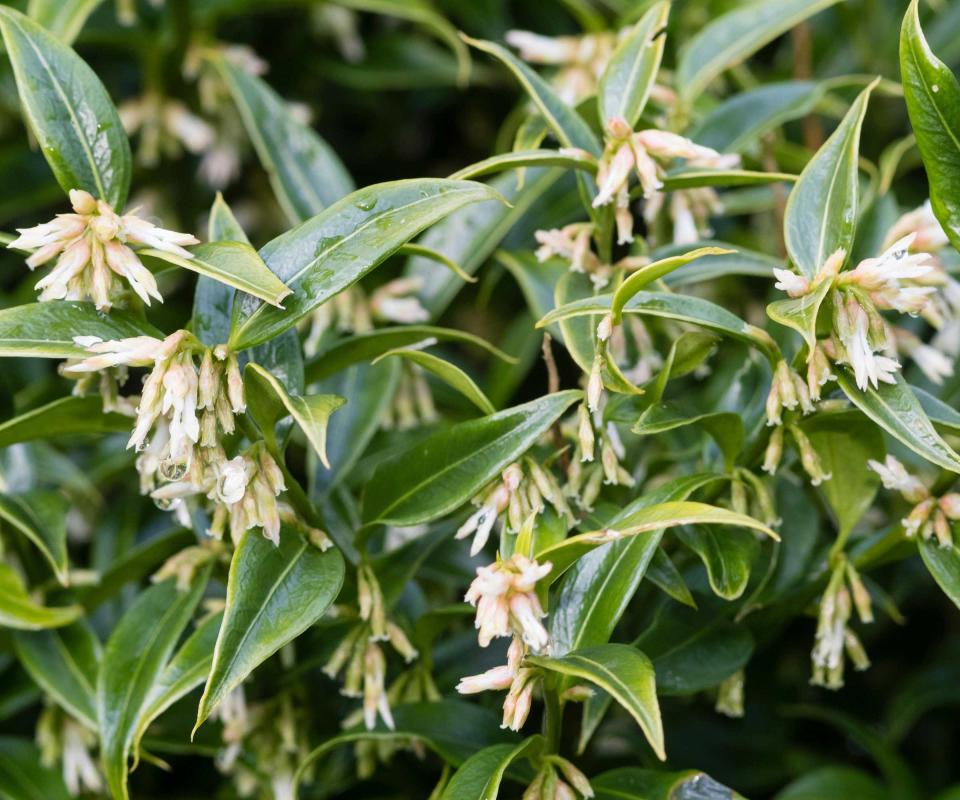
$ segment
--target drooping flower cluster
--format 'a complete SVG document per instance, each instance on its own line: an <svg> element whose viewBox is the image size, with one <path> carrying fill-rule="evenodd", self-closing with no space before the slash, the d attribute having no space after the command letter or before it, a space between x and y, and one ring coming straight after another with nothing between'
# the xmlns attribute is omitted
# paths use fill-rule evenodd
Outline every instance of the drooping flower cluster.
<svg viewBox="0 0 960 800"><path fill-rule="evenodd" d="M845 652L859 672L870 667L870 661L858 637L848 626L853 608L856 608L860 621L865 624L873 621L871 598L852 563L844 556L839 559L833 569L826 589L821 599L814 646L811 655L813 671L810 683L835 690L843 687L844 661Z"/></svg>
<svg viewBox="0 0 960 800"><path fill-rule="evenodd" d="M388 728L393 729L394 725L386 683L386 658L379 643L388 641L408 665L418 657L418 653L401 627L387 616L386 606L378 580L369 564L361 564L357 574L358 596L358 623L348 631L324 666L323 671L329 678L335 678L345 667L344 686L340 693L349 698L362 698L363 721L367 729L374 729L378 716ZM343 609L342 614L350 613Z"/></svg>
<svg viewBox="0 0 960 800"><path fill-rule="evenodd" d="M216 132L208 123L193 113L179 100L168 98L154 91L149 91L142 96L125 103L118 108L121 123L129 136L139 132L139 145L137 151L137 161L146 168L155 167L162 159L177 159L184 150L194 155L202 154L213 146Z"/></svg>
<svg viewBox="0 0 960 800"><path fill-rule="evenodd" d="M587 777L570 761L556 754L550 754L543 759L543 763L534 780L530 783L522 796L522 800L576 800L577 796L585 798L593 798L594 792Z"/></svg>
<svg viewBox="0 0 960 800"><path fill-rule="evenodd" d="M109 310L122 294L124 279L143 302L150 306L151 298L162 301L154 276L142 263L134 248L152 248L190 259L192 255L185 247L200 243L194 236L162 229L131 212L120 216L104 200L97 200L89 192L74 189L69 194L74 213L58 215L53 221L18 231L19 237L9 244L9 248L34 251L26 261L31 270L56 258L54 268L36 284L40 301L62 300L93 301L98 310Z"/></svg>
<svg viewBox="0 0 960 800"><path fill-rule="evenodd" d="M70 794L75 797L86 793L98 794L104 791L104 781L97 764L91 752L98 742L95 733L55 705L49 705L42 711L37 725L36 738L40 747L42 764L50 768L59 762L62 766L63 782Z"/></svg>
<svg viewBox="0 0 960 800"><path fill-rule="evenodd" d="M511 464L502 472L500 479L487 487L471 501L478 508L455 533L458 540L473 535L470 553L472 557L483 549L498 518L502 518L502 530L516 534L529 519L543 513L548 502L560 516L569 516L570 510L564 498L564 492L550 471L540 466L534 459L527 457L520 462Z"/></svg>
<svg viewBox="0 0 960 800"><path fill-rule="evenodd" d="M597 290L606 288L616 270L631 271L646 265L650 261L648 257L639 255L627 255L613 264L605 264L591 248L591 240L594 230L594 224L587 222L569 224L561 228L535 231L535 238L539 245L536 254L538 261L542 263L554 257L559 257L569 262L571 271L586 274Z"/></svg>
<svg viewBox="0 0 960 800"><path fill-rule="evenodd" d="M725 156L710 148L698 145L686 138L670 132L652 129L635 132L624 119L615 117L607 120L607 141L599 163L597 177L598 193L593 201L593 207L599 207L614 202L619 244L633 241L633 219L629 209L629 177L632 172L636 173L644 197L649 199L663 187L664 163L681 157L696 166L719 167L733 165L735 157Z"/></svg>
<svg viewBox="0 0 960 800"><path fill-rule="evenodd" d="M604 485L635 486L635 479L622 465L626 452L617 427L612 421L604 423L599 408L592 413L586 403L578 405L576 426L569 425L565 427L568 436L576 443L573 455L567 467L564 494L576 502L579 507L587 511L591 510ZM599 461L594 460L599 445Z"/></svg>
<svg viewBox="0 0 960 800"><path fill-rule="evenodd" d="M216 479L215 487L209 490L207 496L217 501L212 522L207 534L221 540L228 523L232 542L237 543L245 530L257 527L263 528L263 535L275 544L279 544L281 516L277 498L286 488L282 471L262 443L257 443L243 453L229 460L219 462L215 467Z"/></svg>
<svg viewBox="0 0 960 800"><path fill-rule="evenodd" d="M672 242L676 245L689 245L712 236L713 232L709 223L711 218L723 213L724 208L719 195L713 187L698 187L694 188L675 190L668 194L661 192L654 192L644 201L643 214L649 231L654 232L656 219L662 211L666 211L672 223ZM735 155L727 155L709 159L705 166L711 166L715 168L736 166L739 162L739 157ZM697 158L687 162L691 166L698 166ZM648 239L657 241L658 237L654 235L648 235Z"/></svg>
<svg viewBox="0 0 960 800"><path fill-rule="evenodd" d="M938 497L932 496L928 488L915 476L908 472L902 463L892 455L887 455L883 463L872 460L868 461L870 468L880 476L883 485L886 489L899 492L905 501L913 505L909 514L901 520L906 536L913 538L919 535L925 541L935 538L941 547L948 548L953 545L952 523L960 519L960 494L951 492Z"/></svg>

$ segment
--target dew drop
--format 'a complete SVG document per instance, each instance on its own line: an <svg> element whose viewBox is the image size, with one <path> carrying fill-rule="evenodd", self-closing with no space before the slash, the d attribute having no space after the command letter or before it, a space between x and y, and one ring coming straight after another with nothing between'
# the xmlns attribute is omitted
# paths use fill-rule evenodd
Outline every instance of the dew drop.
<svg viewBox="0 0 960 800"><path fill-rule="evenodd" d="M144 452L150 447L150 443L149 439L145 439L145 440L138 444L135 448L136 452Z"/></svg>
<svg viewBox="0 0 960 800"><path fill-rule="evenodd" d="M373 209L377 204L377 198L370 198L368 199L360 199L355 201L354 205L359 209L363 211L369 211Z"/></svg>

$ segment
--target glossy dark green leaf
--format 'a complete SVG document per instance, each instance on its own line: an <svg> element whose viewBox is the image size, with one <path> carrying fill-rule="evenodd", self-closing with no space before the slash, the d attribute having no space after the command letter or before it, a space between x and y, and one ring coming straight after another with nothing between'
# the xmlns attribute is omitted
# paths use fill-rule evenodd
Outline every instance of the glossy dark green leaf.
<svg viewBox="0 0 960 800"><path fill-rule="evenodd" d="M56 630L34 631L19 631L14 634L13 640L18 659L34 681L72 715L93 730L97 730L96 683L102 646L92 630L85 622L78 622Z"/></svg>
<svg viewBox="0 0 960 800"><path fill-rule="evenodd" d="M315 131L294 117L287 103L262 80L223 56L217 55L211 58L230 90L262 164L267 171L275 193L291 223L299 223L312 217L354 190L353 182L343 164L327 143Z"/></svg>
<svg viewBox="0 0 960 800"><path fill-rule="evenodd" d="M628 767L605 772L591 780L596 800L743 800L740 795L701 772L690 770L679 772L666 772Z"/></svg>
<svg viewBox="0 0 960 800"><path fill-rule="evenodd" d="M960 249L960 202L957 198L956 186L960 176L960 84L949 68L934 54L926 40L920 25L917 0L913 0L904 17L900 37L900 69L907 109L928 178L931 207L954 246Z"/></svg>
<svg viewBox="0 0 960 800"><path fill-rule="evenodd" d="M36 490L20 494L10 493L0 495L0 518L32 541L46 558L60 583L67 585L67 568L66 517L70 504L62 494L52 491Z"/></svg>
<svg viewBox="0 0 960 800"><path fill-rule="evenodd" d="M719 531L710 526L699 526L694 529L683 529L677 532L678 538L699 556L706 568L710 587L719 596L727 600L734 600L740 597L746 589L750 576L752 566L759 552L759 542L751 531L739 529Z"/></svg>
<svg viewBox="0 0 960 800"><path fill-rule="evenodd" d="M853 798L860 800L893 800L893 798L875 778L859 770L845 766L825 766L814 770L796 779L775 796L775 800L849 800Z"/></svg>
<svg viewBox="0 0 960 800"><path fill-rule="evenodd" d="M71 623L82 615L83 610L79 605L57 606L44 606L34 601L28 593L18 574L8 564L0 563L0 628L5 627L21 630L38 630L62 627Z"/></svg>
<svg viewBox="0 0 960 800"><path fill-rule="evenodd" d="M860 410L892 436L925 459L953 472L960 472L960 457L938 434L909 386L897 372L893 384L882 383L875 389L870 385L864 392L857 387L852 375L845 370L839 370L837 375L838 383L846 395Z"/></svg>
<svg viewBox="0 0 960 800"><path fill-rule="evenodd" d="M115 799L124 800L128 797L127 778L128 760L148 698L164 669L204 590L210 572L207 568L196 578L189 590L179 591L172 579L155 585L142 592L114 629L105 647L97 680L97 712L101 741L101 758L108 785Z"/></svg>
<svg viewBox="0 0 960 800"><path fill-rule="evenodd" d="M393 730L385 727L379 720L375 729L368 731L362 723L325 742L310 752L298 766L294 785L299 785L307 768L323 756L342 745L365 740L413 740L421 742L449 763L455 766L463 763L479 749L498 744L516 745L519 741L516 735L500 728L500 715L486 708L459 700L445 699L438 702L424 702L398 706L392 710L395 726Z"/></svg>
<svg viewBox="0 0 960 800"><path fill-rule="evenodd" d="M138 253L150 259L157 259L214 279L229 286L261 299L270 305L283 308L282 302L291 292L267 266L256 251L247 242L224 240L200 244L191 249L192 258L185 258L179 255L149 248Z"/></svg>
<svg viewBox="0 0 960 800"><path fill-rule="evenodd" d="M931 540L918 542L920 554L927 569L943 591L956 605L960 608L960 550L954 545L947 547L942 547L936 542Z"/></svg>
<svg viewBox="0 0 960 800"><path fill-rule="evenodd" d="M409 325L382 328L350 336L336 342L327 349L322 351L306 366L306 381L308 385L328 377L355 363L374 359L393 349L411 346L430 339L475 345L502 360L513 362L513 358L479 337L463 331L426 325Z"/></svg>
<svg viewBox="0 0 960 800"><path fill-rule="evenodd" d="M819 11L834 4L839 0L781 0L775 3L758 2L739 7L716 18L702 28L682 49L676 75L676 82L682 97L691 102L707 88L711 82L725 70L743 61L772 40Z"/></svg>
<svg viewBox="0 0 960 800"><path fill-rule="evenodd" d="M733 187L766 185L772 183L792 183L798 180L798 176L791 173L759 171L740 169L695 168L683 167L666 174L663 179L663 188L667 191L705 187Z"/></svg>
<svg viewBox="0 0 960 800"><path fill-rule="evenodd" d="M84 348L74 343L74 336L96 336L104 340L111 340L145 335L163 337L153 326L122 311L115 310L108 315L97 311L93 304L69 301L33 303L0 310L0 357L82 358L89 355Z"/></svg>
<svg viewBox="0 0 960 800"><path fill-rule="evenodd" d="M842 247L849 256L856 226L859 188L858 171L860 132L874 82L860 93L835 131L807 164L788 198L784 222L786 246L793 264L807 279L812 279L831 254Z"/></svg>
<svg viewBox="0 0 960 800"><path fill-rule="evenodd" d="M31 741L3 735L0 739L0 790L3 794L4 800L71 800L71 796L66 787L58 769L44 765L38 747Z"/></svg>
<svg viewBox="0 0 960 800"><path fill-rule="evenodd" d="M645 106L659 69L666 36L664 32L670 9L670 2L658 2L649 9L640 20L621 40L608 62L600 79L597 91L600 119L604 123L613 118L622 118L631 128L635 126Z"/></svg>
<svg viewBox="0 0 960 800"><path fill-rule="evenodd" d="M102 83L86 63L66 44L32 20L10 7L0 7L0 29L14 72L25 119L63 190L83 189L106 201L118 211L124 206L131 180L131 154L129 144L116 110Z"/></svg>
<svg viewBox="0 0 960 800"><path fill-rule="evenodd" d="M249 412L260 428L268 444L276 450L275 426L277 422L289 415L301 430L323 464L329 468L326 451L327 426L331 414L346 402L343 397L327 394L301 396L289 394L279 381L269 372L255 363L249 363L244 370L244 381Z"/></svg>
<svg viewBox="0 0 960 800"><path fill-rule="evenodd" d="M435 179L414 179L373 185L354 192L292 230L271 241L259 253L267 265L293 292L284 302L284 310L263 304L252 308L234 309L234 323L230 343L234 349L243 349L265 341L283 332L323 303L361 278L421 231L456 210L474 202L501 199L495 191L481 183Z"/></svg>
<svg viewBox="0 0 960 800"><path fill-rule="evenodd" d="M516 759L536 752L543 747L543 737L537 735L526 739L518 745L506 744L494 745L478 751L464 762L451 777L439 800L497 800L501 783L507 769Z"/></svg>
<svg viewBox="0 0 960 800"><path fill-rule="evenodd" d="M407 360L436 376L471 402L485 415L494 414L496 410L488 398L467 373L454 364L428 352L417 349L398 348L385 352L380 359L392 356Z"/></svg>
<svg viewBox="0 0 960 800"><path fill-rule="evenodd" d="M226 608L217 641L210 672L198 710L195 731L230 691L242 682L251 671L317 621L336 598L343 583L345 561L336 549L323 552L307 542L296 532L286 528L281 531L280 543L276 547L256 529L246 531L234 554L228 578Z"/></svg>
<svg viewBox="0 0 960 800"><path fill-rule="evenodd" d="M676 402L664 402L649 406L631 428L632 433L644 436L654 435L689 425L697 425L703 427L716 442L724 457L724 462L728 468L732 467L744 444L744 428L742 419L738 414L731 412L700 412Z"/></svg>
<svg viewBox="0 0 960 800"><path fill-rule="evenodd" d="M524 662L562 675L585 680L603 689L633 716L656 754L661 760L665 759L662 722L657 701L654 669L649 659L636 648L621 644L604 644L593 647L580 649L558 657L544 657L527 656Z"/></svg>
<svg viewBox="0 0 960 800"><path fill-rule="evenodd" d="M558 656L582 647L606 643L639 586L662 537L660 530L648 536L631 537L604 545L580 558L567 574L551 607L549 620L552 652ZM683 501L698 489L720 479L718 475L704 473L672 480L654 490L644 493L608 523L614 527L634 512L666 502Z"/></svg>
<svg viewBox="0 0 960 800"><path fill-rule="evenodd" d="M409 448L382 461L365 488L362 519L368 524L375 522L403 526L430 521L454 510L470 499L509 464L527 451L546 430L574 403L583 396L579 391L569 390L546 396L532 402L505 410L491 416L458 424L429 435Z"/></svg>
<svg viewBox="0 0 960 800"><path fill-rule="evenodd" d="M646 578L670 597L691 608L696 608L697 605L683 577L670 557L661 545L655 552L646 571Z"/></svg>
<svg viewBox="0 0 960 800"><path fill-rule="evenodd" d="M530 167L560 166L569 169L580 169L595 175L598 165L596 158L575 150L536 149L532 150L516 150L496 155L467 166L450 175L450 179L472 179L482 176L510 170L518 170Z"/></svg>
<svg viewBox="0 0 960 800"><path fill-rule="evenodd" d="M886 449L880 428L858 414L845 413L836 415L818 414L803 422L801 426L809 438L821 462L822 468L832 476L819 487L836 517L839 536L846 537L871 505L879 486L879 476L867 466L867 459L883 462Z"/></svg>
<svg viewBox="0 0 960 800"><path fill-rule="evenodd" d="M95 396L81 397L72 396L60 399L12 418L0 424L0 447L38 439L55 439L65 435L125 433L131 430L131 419L116 412L103 413L101 399Z"/></svg>

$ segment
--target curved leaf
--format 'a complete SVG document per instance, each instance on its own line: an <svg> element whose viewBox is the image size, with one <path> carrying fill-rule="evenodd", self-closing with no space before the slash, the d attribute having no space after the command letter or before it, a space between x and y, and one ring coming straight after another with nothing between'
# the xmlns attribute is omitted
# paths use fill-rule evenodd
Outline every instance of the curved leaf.
<svg viewBox="0 0 960 800"><path fill-rule="evenodd" d="M149 324L123 311L114 310L109 315L96 310L93 304L73 301L58 301L54 302L33 303L0 310L0 357L84 358L89 355L84 348L74 343L74 336L97 336L105 341L144 335L162 338L162 334Z"/></svg>
<svg viewBox="0 0 960 800"><path fill-rule="evenodd" d="M786 246L791 259L802 275L811 280L833 251L842 248L850 255L856 225L859 188L858 179L859 145L861 129L871 91L875 85L875 81L860 93L835 131L804 168L787 201L784 222Z"/></svg>
<svg viewBox="0 0 960 800"><path fill-rule="evenodd" d="M21 532L35 544L47 560L60 584L67 585L67 569L66 516L70 505L64 496L54 491L35 490L21 494L8 493L0 495L0 518Z"/></svg>
<svg viewBox="0 0 960 800"><path fill-rule="evenodd" d="M428 352L415 349L400 348L387 351L376 359L374 363L384 358L392 356L399 357L410 361L435 375L461 394L477 407L485 415L494 414L496 410L490 401L469 375L457 366Z"/></svg>
<svg viewBox="0 0 960 800"><path fill-rule="evenodd" d="M943 591L956 606L960 607L960 552L954 544L943 548L935 541L919 541L918 546L923 562L929 572Z"/></svg>
<svg viewBox="0 0 960 800"><path fill-rule="evenodd" d="M100 396L76 397L71 396L57 400L33 410L26 412L0 424L0 448L21 442L48 438L57 439L63 436L86 434L130 433L131 419L116 412L103 412Z"/></svg>
<svg viewBox="0 0 960 800"><path fill-rule="evenodd" d="M344 561L338 550L332 549L324 553L290 529L282 529L279 545L274 546L256 529L245 533L233 556L228 579L226 607L215 647L211 669L199 705L194 732L227 695L257 667L284 645L293 640L320 618L339 593L344 577Z"/></svg>
<svg viewBox="0 0 960 800"><path fill-rule="evenodd" d="M792 183L798 180L798 176L790 173L757 171L738 169L711 169L690 167L667 173L663 179L663 189L667 191L705 187L728 187L765 185L771 183Z"/></svg>
<svg viewBox="0 0 960 800"><path fill-rule="evenodd" d="M0 563L0 628L5 627L21 630L38 630L62 627L78 619L83 613L82 607L78 605L51 607L40 605L32 600L18 574L8 564Z"/></svg>
<svg viewBox="0 0 960 800"><path fill-rule="evenodd" d="M910 120L928 177L931 207L954 247L960 249L960 202L957 198L956 187L960 177L960 84L952 72L933 52L927 42L920 26L917 0L912 1L904 17L900 39L900 64L904 93Z"/></svg>
<svg viewBox="0 0 960 800"><path fill-rule="evenodd" d="M263 81L218 53L210 58L222 76L232 95L262 164L267 171L275 193L291 223L299 223L317 214L354 190L354 184L343 164L327 143L310 127L294 118L288 104Z"/></svg>
<svg viewBox="0 0 960 800"><path fill-rule="evenodd" d="M595 793L595 800L742 800L740 795L714 780L704 773L691 770L679 772L663 772L652 770L628 767L608 771L592 779L591 784Z"/></svg>
<svg viewBox="0 0 960 800"><path fill-rule="evenodd" d="M27 7L28 16L55 35L66 44L72 44L90 15L104 0L30 0Z"/></svg>
<svg viewBox="0 0 960 800"><path fill-rule="evenodd" d="M568 676L589 681L605 691L626 709L636 721L659 759L665 760L662 722L656 696L655 676L653 666L649 659L636 648L621 644L605 644L575 651L559 657L546 657L526 656L524 663Z"/></svg>
<svg viewBox="0 0 960 800"><path fill-rule="evenodd" d="M509 464L527 451L544 432L574 403L582 397L581 391L569 390L550 395L481 419L460 423L426 437L409 448L382 461L365 488L363 506L363 519L366 524L379 523L403 526L430 521L454 510L470 499Z"/></svg>
<svg viewBox="0 0 960 800"><path fill-rule="evenodd" d="M560 166L569 169L580 169L595 175L598 167L597 159L574 149L537 149L529 150L513 151L496 155L467 166L450 175L450 179L471 179L489 174L530 167Z"/></svg>
<svg viewBox="0 0 960 800"><path fill-rule="evenodd" d="M129 143L116 110L100 80L85 62L69 47L34 21L8 6L0 6L0 31L13 68L24 116L58 182L65 192L74 189L84 189L107 202L119 212L126 200L131 178L131 153Z"/></svg>
<svg viewBox="0 0 960 800"><path fill-rule="evenodd" d="M508 767L517 759L543 747L543 736L536 735L526 739L518 745L506 744L493 745L478 751L464 762L451 777L439 800L497 800L501 782Z"/></svg>
<svg viewBox="0 0 960 800"><path fill-rule="evenodd" d="M361 278L421 231L459 208L478 201L502 199L495 191L480 183L439 179L415 179L373 185L352 193L301 225L273 240L260 250L260 255L273 272L292 290L283 310L262 304L252 310L246 304L243 309L234 308L234 323L229 343L233 349L244 349L278 335L326 301Z"/></svg>

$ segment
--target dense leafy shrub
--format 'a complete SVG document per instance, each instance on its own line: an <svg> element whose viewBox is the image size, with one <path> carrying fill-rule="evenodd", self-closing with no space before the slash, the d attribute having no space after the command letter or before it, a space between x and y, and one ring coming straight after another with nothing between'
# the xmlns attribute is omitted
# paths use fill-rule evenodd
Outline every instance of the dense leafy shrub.
<svg viewBox="0 0 960 800"><path fill-rule="evenodd" d="M156 0L36 0L1 5L0 180L4 254L0 447L0 797L134 797L650 799L959 797L956 606L960 604L957 359L960 348L960 86L946 62L959 60L960 4L881 1L472 0Z"/></svg>

